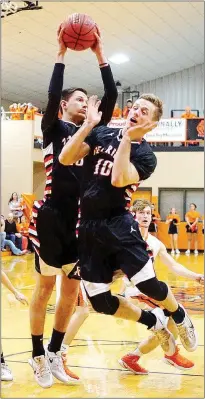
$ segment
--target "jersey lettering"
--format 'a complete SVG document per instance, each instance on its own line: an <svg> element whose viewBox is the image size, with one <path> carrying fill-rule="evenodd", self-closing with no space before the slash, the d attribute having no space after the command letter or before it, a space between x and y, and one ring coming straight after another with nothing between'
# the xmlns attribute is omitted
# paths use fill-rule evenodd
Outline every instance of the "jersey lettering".
<svg viewBox="0 0 205 399"><path fill-rule="evenodd" d="M97 175L109 176L111 173L112 168L113 164L114 163L108 160L100 159L99 159L95 167L95 169L94 174Z"/></svg>

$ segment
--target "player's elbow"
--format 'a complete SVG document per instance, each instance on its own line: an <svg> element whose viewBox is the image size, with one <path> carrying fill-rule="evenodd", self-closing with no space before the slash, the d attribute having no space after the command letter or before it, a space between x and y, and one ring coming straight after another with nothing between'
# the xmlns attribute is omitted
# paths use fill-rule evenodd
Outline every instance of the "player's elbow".
<svg viewBox="0 0 205 399"><path fill-rule="evenodd" d="M69 157L64 156L66 155L60 154L59 157L59 163L65 166L71 165L73 163L67 158Z"/></svg>
<svg viewBox="0 0 205 399"><path fill-rule="evenodd" d="M111 182L112 186L117 187L119 188L124 186L124 184L123 177L120 175L117 176L113 175L112 174Z"/></svg>

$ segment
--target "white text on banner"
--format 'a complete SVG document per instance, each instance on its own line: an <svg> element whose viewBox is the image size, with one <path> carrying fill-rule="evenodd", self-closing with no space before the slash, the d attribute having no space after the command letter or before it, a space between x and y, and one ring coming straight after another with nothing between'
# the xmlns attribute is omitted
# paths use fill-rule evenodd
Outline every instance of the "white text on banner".
<svg viewBox="0 0 205 399"><path fill-rule="evenodd" d="M145 139L149 142L182 142L186 141L186 119L180 118L174 119L176 118L171 118L167 119L162 119L158 122L158 126L153 130L145 135ZM109 122L108 127L113 128L122 128L125 126L126 120L124 119L112 119L110 123Z"/></svg>

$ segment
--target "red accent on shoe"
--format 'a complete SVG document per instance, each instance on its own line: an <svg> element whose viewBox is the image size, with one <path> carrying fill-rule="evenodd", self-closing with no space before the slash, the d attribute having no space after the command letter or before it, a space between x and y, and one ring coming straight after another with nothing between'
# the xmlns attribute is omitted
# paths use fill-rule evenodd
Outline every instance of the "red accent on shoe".
<svg viewBox="0 0 205 399"><path fill-rule="evenodd" d="M67 358L66 353L62 353L62 357L64 369L66 374L72 379L76 380L80 380L80 378L69 369L66 363L67 363Z"/></svg>
<svg viewBox="0 0 205 399"><path fill-rule="evenodd" d="M187 359L183 356L179 354L179 348L177 345L176 352L171 356L169 356L165 355L164 359L166 363L168 363L176 367L177 368L184 370L193 368L194 367L194 363L191 361Z"/></svg>
<svg viewBox="0 0 205 399"><path fill-rule="evenodd" d="M135 374L147 375L148 373L148 371L138 364L140 357L134 354L129 353L121 358L119 361L122 367L131 371Z"/></svg>

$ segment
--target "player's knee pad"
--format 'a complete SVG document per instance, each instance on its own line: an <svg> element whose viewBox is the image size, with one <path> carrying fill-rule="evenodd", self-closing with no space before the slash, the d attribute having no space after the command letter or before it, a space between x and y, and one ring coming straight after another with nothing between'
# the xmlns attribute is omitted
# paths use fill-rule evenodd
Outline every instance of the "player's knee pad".
<svg viewBox="0 0 205 399"><path fill-rule="evenodd" d="M93 308L96 312L103 313L109 315L114 315L118 309L119 305L119 299L115 296L112 295L110 291L107 292L103 293L102 293L92 297L89 297L89 299L91 303Z"/></svg>
<svg viewBox="0 0 205 399"><path fill-rule="evenodd" d="M148 280L137 284L137 288L144 294L158 301L164 301L166 298L168 294L168 288L166 284L166 283L163 282L158 280L155 276L154 278Z"/></svg>

